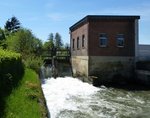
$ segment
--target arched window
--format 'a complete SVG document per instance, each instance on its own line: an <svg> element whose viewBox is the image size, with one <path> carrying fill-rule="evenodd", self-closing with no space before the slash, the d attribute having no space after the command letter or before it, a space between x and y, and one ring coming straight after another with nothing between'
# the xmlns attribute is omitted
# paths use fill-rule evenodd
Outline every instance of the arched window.
<svg viewBox="0 0 150 118"><path fill-rule="evenodd" d="M72 47L74 51L75 48L75 39L73 39Z"/></svg>
<svg viewBox="0 0 150 118"><path fill-rule="evenodd" d="M77 37L77 49L79 49L79 37Z"/></svg>
<svg viewBox="0 0 150 118"><path fill-rule="evenodd" d="M82 35L82 47L85 47L85 35Z"/></svg>

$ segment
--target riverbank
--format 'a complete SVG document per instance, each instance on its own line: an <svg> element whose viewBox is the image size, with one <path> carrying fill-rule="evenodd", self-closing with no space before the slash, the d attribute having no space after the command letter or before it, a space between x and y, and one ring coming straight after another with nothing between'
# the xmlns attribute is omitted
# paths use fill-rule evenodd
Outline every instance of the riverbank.
<svg viewBox="0 0 150 118"><path fill-rule="evenodd" d="M47 111L45 106L45 101L41 88L40 81L38 78L38 76L33 70L29 69L25 69L25 72L22 79L21 80L19 84L16 88L12 90L11 94L6 98L5 102L4 113L2 117L3 118L45 118L47 115Z"/></svg>

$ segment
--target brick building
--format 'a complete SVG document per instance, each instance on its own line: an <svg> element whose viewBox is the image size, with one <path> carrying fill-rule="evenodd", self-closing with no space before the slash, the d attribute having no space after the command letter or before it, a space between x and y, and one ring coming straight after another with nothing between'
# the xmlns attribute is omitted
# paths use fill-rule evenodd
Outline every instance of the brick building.
<svg viewBox="0 0 150 118"><path fill-rule="evenodd" d="M71 55L71 60L72 64L73 72L74 75L90 77L88 76L99 76L100 78L104 78L108 80L109 81L113 76L118 75L124 76L128 78L130 77L134 68L134 64L138 55L138 21L140 18L140 16L110 16L94 15L90 15L85 17L70 27L70 35Z"/></svg>

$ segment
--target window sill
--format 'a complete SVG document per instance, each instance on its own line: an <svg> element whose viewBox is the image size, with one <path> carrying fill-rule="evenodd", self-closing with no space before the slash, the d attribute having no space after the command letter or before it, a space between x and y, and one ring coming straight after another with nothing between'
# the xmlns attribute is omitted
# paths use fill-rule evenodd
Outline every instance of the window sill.
<svg viewBox="0 0 150 118"><path fill-rule="evenodd" d="M124 46L116 46L119 48L124 48Z"/></svg>
<svg viewBox="0 0 150 118"><path fill-rule="evenodd" d="M100 45L101 48L106 48L108 46L104 45Z"/></svg>

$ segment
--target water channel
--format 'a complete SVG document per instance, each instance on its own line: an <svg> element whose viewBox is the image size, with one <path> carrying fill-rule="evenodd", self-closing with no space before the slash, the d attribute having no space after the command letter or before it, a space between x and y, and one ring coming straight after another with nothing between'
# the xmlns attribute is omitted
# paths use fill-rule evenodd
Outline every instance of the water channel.
<svg viewBox="0 0 150 118"><path fill-rule="evenodd" d="M55 79L51 77L43 80L42 85L43 92L45 96L47 104L48 109L50 113L50 117L53 118L149 118L150 116L150 90L137 90L131 91L123 89L118 89L110 87L108 88L104 86L96 87L90 84L86 83L83 82L76 78L70 77L59 77Z"/></svg>

